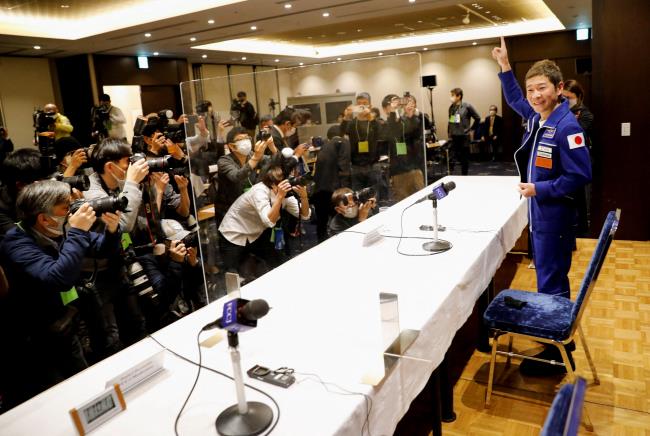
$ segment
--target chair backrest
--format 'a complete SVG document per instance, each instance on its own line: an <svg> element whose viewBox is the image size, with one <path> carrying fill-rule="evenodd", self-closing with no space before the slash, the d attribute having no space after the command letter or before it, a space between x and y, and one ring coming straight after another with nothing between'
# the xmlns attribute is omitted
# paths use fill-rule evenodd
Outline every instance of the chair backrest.
<svg viewBox="0 0 650 436"><path fill-rule="evenodd" d="M562 386L554 399L539 436L555 436L559 435L568 436L576 436L581 423L582 412L586 387L586 383L585 379L577 376L575 384L566 384Z"/></svg>
<svg viewBox="0 0 650 436"><path fill-rule="evenodd" d="M594 287L607 254L609 248L616 232L620 219L621 209L614 211L610 211L607 216L599 237L597 244L584 277L578 294L572 312L572 325L571 336L574 333L579 323L585 307Z"/></svg>

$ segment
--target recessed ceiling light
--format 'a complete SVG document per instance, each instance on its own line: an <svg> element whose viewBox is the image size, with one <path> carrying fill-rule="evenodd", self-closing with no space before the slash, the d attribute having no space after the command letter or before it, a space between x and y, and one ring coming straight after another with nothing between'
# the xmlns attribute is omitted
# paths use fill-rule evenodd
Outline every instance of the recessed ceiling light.
<svg viewBox="0 0 650 436"><path fill-rule="evenodd" d="M243 61L247 60L247 57L243 56L244 57L241 57L242 62Z"/></svg>
<svg viewBox="0 0 650 436"><path fill-rule="evenodd" d="M323 12L322 15L324 17L329 17L330 15L330 13L328 12Z"/></svg>
<svg viewBox="0 0 650 436"><path fill-rule="evenodd" d="M60 7L65 9L70 8L70 5L66 4L61 4Z"/></svg>
<svg viewBox="0 0 650 436"><path fill-rule="evenodd" d="M41 46L37 45L36 45L32 47L35 48L33 49L40 50L41 48Z"/></svg>
<svg viewBox="0 0 650 436"><path fill-rule="evenodd" d="M300 62L299 65L302 66L305 64L302 62Z"/></svg>
<svg viewBox="0 0 650 436"><path fill-rule="evenodd" d="M417 23L423 23L423 21L422 20L418 20Z"/></svg>
<svg viewBox="0 0 650 436"><path fill-rule="evenodd" d="M362 29L357 29L357 32L362 32Z"/></svg>
<svg viewBox="0 0 650 436"><path fill-rule="evenodd" d="M280 61L279 59L275 59L274 62L276 62L276 63ZM286 8L286 5L285 6Z"/></svg>
<svg viewBox="0 0 650 436"><path fill-rule="evenodd" d="M426 51L429 49L426 47L424 47L423 50Z"/></svg>
<svg viewBox="0 0 650 436"><path fill-rule="evenodd" d="M251 26L250 29L254 31L257 30L257 26Z"/></svg>
<svg viewBox="0 0 650 436"><path fill-rule="evenodd" d="M381 56L383 55L383 52L379 52L378 55Z"/></svg>
<svg viewBox="0 0 650 436"><path fill-rule="evenodd" d="M409 3L415 3L416 0L409 0Z"/></svg>
<svg viewBox="0 0 650 436"><path fill-rule="evenodd" d="M476 46L477 44L477 42L475 41L471 43L473 44L471 45Z"/></svg>
<svg viewBox="0 0 650 436"><path fill-rule="evenodd" d="M146 33L143 35L147 38L151 37L152 36L151 33Z"/></svg>
<svg viewBox="0 0 650 436"><path fill-rule="evenodd" d="M291 9L292 7L293 6L289 3L286 3L284 6L285 9Z"/></svg>
<svg viewBox="0 0 650 436"><path fill-rule="evenodd" d="M215 22L215 20L214 19L210 19L209 21L208 19L208 24L214 24Z"/></svg>
<svg viewBox="0 0 650 436"><path fill-rule="evenodd" d="M196 41L198 39L195 37L191 37L190 40L192 42Z"/></svg>
<svg viewBox="0 0 650 436"><path fill-rule="evenodd" d="M337 61L341 61L342 59L343 58L339 57L338 56Z"/></svg>
<svg viewBox="0 0 650 436"><path fill-rule="evenodd" d="M158 56L159 54L159 52L154 52L153 54L154 56Z"/></svg>
<svg viewBox="0 0 650 436"><path fill-rule="evenodd" d="M204 59L206 59L208 57L207 54L203 54L202 57Z"/></svg>

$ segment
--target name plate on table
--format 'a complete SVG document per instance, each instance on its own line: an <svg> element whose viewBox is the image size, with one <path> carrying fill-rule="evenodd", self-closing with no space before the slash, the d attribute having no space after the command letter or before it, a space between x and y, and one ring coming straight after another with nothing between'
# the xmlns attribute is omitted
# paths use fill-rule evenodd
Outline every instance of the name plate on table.
<svg viewBox="0 0 650 436"><path fill-rule="evenodd" d="M69 411L70 415L80 436L83 436L101 425L119 413L126 409L126 403L122 391L117 383L97 396L88 401L82 405Z"/></svg>
<svg viewBox="0 0 650 436"><path fill-rule="evenodd" d="M126 393L138 385L159 372L163 369L164 357L164 350L161 350L150 357L139 363L126 371L106 382L106 388L115 384L119 384L123 392Z"/></svg>

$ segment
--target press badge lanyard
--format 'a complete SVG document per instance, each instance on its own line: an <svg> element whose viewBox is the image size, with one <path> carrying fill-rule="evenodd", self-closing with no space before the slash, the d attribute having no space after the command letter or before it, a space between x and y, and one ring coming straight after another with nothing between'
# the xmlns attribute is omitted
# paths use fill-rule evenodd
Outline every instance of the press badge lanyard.
<svg viewBox="0 0 650 436"><path fill-rule="evenodd" d="M366 135L366 139L362 141L358 130L358 119L355 119L355 130L357 135L358 141L358 149L359 153L368 153L369 151L369 135L370 121L368 121Z"/></svg>
<svg viewBox="0 0 650 436"><path fill-rule="evenodd" d="M406 155L407 153L405 134L405 129L404 122L400 117L400 122L402 129L402 140L400 143L397 138L395 138L396 150L396 155L399 156Z"/></svg>

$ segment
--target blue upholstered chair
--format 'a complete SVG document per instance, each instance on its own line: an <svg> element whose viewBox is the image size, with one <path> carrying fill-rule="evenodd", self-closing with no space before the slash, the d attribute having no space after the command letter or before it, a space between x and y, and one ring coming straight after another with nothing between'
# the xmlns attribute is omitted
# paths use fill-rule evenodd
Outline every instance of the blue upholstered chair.
<svg viewBox="0 0 650 436"><path fill-rule="evenodd" d="M617 229L620 217L620 209L608 213L594 252L581 285L575 303L563 297L539 293L508 289L500 292L489 305L484 314L484 322L493 332L492 350L485 406L489 407L492 392L496 354L506 355L508 364L512 356L540 360L555 365L565 366L572 382L575 378L572 366L569 361L565 346L572 341L577 330L592 372L595 384L600 384L580 323L587 302L592 292L612 240ZM512 353L512 341L515 336L553 345L559 349L563 362L550 361ZM506 297L527 302L523 307L517 308L506 305ZM499 340L503 335L509 339L508 352L497 350Z"/></svg>
<svg viewBox="0 0 650 436"><path fill-rule="evenodd" d="M585 379L581 377L577 377L575 384L566 384L562 386L554 399L539 436L574 436L578 434L578 430L580 426L584 400L586 389L586 383Z"/></svg>

